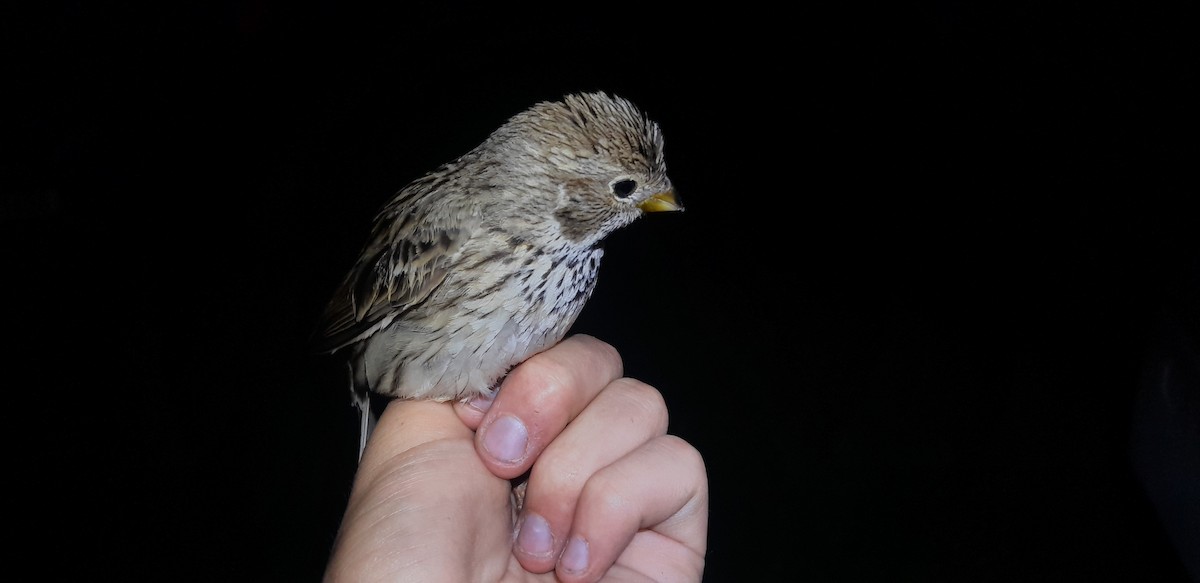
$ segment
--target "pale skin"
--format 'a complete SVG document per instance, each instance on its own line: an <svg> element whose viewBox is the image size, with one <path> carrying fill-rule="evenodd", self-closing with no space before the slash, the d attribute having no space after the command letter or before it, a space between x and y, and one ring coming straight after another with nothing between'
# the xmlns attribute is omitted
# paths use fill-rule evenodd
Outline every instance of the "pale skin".
<svg viewBox="0 0 1200 583"><path fill-rule="evenodd" d="M613 347L592 337L577 334L511 371L494 402L440 403L425 401L392 401L380 419L363 458L325 576L326 582L403 581L492 582L701 581L707 537L708 483L702 456L688 442L667 433L667 409L657 389L624 376L620 356ZM523 506L514 524L512 479L529 471Z"/></svg>

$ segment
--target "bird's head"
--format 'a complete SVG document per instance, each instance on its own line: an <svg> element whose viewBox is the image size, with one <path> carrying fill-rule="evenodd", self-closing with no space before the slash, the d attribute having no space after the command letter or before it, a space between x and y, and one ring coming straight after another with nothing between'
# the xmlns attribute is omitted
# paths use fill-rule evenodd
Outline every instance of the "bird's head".
<svg viewBox="0 0 1200 583"><path fill-rule="evenodd" d="M553 212L563 235L577 244L592 246L617 229L627 225L648 212L683 211L682 206L667 175L661 129L628 100L602 93L580 93L566 96L562 101L540 103L509 120L509 151L535 163L523 163L519 172L530 186L540 186L543 191L555 198Z"/></svg>

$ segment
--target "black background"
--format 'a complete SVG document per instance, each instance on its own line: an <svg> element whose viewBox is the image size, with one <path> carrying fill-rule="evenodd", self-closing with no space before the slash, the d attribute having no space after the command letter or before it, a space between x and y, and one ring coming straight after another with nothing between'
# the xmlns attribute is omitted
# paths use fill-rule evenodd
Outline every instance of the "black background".
<svg viewBox="0 0 1200 583"><path fill-rule="evenodd" d="M31 10L6 8L6 121L0 216L9 325L5 371L13 514L21 561L51 576L104 575L127 580L314 581L321 573L353 474L355 428L339 360L308 355L305 343L317 314L356 254L376 208L404 183L474 146L505 119L534 102L581 90L608 90L632 99L663 126L669 169L688 211L647 218L611 237L597 292L574 328L616 345L629 374L659 387L672 411L672 428L706 457L712 492L707 580L1185 581L1187 570L1136 475L1131 439L1138 388L1164 328L1196 334L1198 245L1182 199L1195 196L1194 31L1181 11L1132 3L843 3L795 7L682 5L675 9L608 3L481 8L437 3L364 8L336 2L58 3Z"/></svg>

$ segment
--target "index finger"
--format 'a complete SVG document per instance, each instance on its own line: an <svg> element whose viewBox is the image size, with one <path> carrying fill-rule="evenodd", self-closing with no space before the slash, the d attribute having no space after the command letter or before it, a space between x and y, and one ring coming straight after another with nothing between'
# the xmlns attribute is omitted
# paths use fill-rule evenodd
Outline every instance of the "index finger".
<svg viewBox="0 0 1200 583"><path fill-rule="evenodd" d="M565 339L557 345L532 357L512 370L506 378L492 403L481 402L457 403L454 409L469 428L478 428L475 439L476 447L481 459L491 472L498 477L509 479L519 476L529 469L542 451L595 397L603 388L624 374L620 356L611 345L587 335L576 335Z"/></svg>

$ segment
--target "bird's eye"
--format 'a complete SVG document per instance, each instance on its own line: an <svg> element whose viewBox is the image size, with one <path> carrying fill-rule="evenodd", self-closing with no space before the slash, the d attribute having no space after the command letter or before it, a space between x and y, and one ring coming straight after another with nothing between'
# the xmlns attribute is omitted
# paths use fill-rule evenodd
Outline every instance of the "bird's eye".
<svg viewBox="0 0 1200 583"><path fill-rule="evenodd" d="M619 198L627 198L637 187L636 181L629 179L623 179L614 182L611 185L612 192Z"/></svg>

